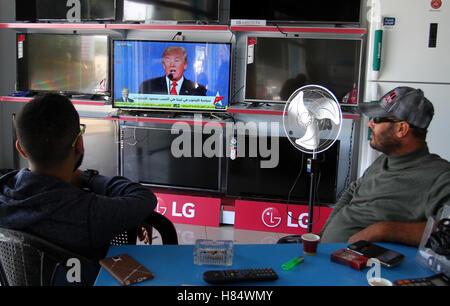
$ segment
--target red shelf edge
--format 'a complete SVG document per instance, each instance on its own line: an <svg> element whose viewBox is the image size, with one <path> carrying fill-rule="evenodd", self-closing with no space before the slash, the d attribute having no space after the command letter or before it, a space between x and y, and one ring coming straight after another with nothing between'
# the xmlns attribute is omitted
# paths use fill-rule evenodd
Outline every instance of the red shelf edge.
<svg viewBox="0 0 450 306"><path fill-rule="evenodd" d="M264 115L276 115L281 116L283 115L283 111L279 111L261 110L241 109L232 109L228 108L227 113L244 114ZM343 118L346 119L360 119L360 115L356 114L343 114Z"/></svg>
<svg viewBox="0 0 450 306"><path fill-rule="evenodd" d="M65 29L132 29L165 30L200 30L221 31L225 31L229 30L234 31L249 31L272 32L279 32L277 31L290 32L317 33L350 34L366 34L367 30L364 28L332 28L310 27L286 27L264 26L239 26L217 25L158 25L136 24L111 24L61 23L0 23L0 28L20 28Z"/></svg>
<svg viewBox="0 0 450 306"><path fill-rule="evenodd" d="M157 25L135 24L106 24L106 29L134 29L163 30L200 30L221 31L228 31L228 25Z"/></svg>
<svg viewBox="0 0 450 306"><path fill-rule="evenodd" d="M0 96L0 101L17 102L28 102L32 100L32 98L26 97L14 97L4 96ZM104 102L82 101L84 100L71 100L72 104L79 105L87 105L104 106Z"/></svg>
<svg viewBox="0 0 450 306"><path fill-rule="evenodd" d="M309 27L286 27L264 26L231 26L230 29L232 31L249 31L272 32L280 32L278 31L287 32L292 32L313 33L322 33L345 34L366 34L366 29L362 28L331 28Z"/></svg>
<svg viewBox="0 0 450 306"><path fill-rule="evenodd" d="M0 23L0 28L12 28L10 29L19 28L32 28L37 29L35 28L48 29L105 29L106 25L104 24L88 24L82 23L78 24L70 23Z"/></svg>
<svg viewBox="0 0 450 306"><path fill-rule="evenodd" d="M223 126L226 124L223 122L219 122L203 121L199 122L194 120L191 120L171 118L166 119L162 118L155 118L149 117L145 118L143 117L121 116L115 117L117 116L106 116L106 119L109 120L129 121L134 122L146 122L163 123L174 124L172 123L182 122L186 123L190 125L196 125L200 124L204 126L205 125L210 125Z"/></svg>
<svg viewBox="0 0 450 306"><path fill-rule="evenodd" d="M283 115L283 111L279 111L261 110L243 109L236 109L228 108L227 113L247 114L251 114L270 115Z"/></svg>

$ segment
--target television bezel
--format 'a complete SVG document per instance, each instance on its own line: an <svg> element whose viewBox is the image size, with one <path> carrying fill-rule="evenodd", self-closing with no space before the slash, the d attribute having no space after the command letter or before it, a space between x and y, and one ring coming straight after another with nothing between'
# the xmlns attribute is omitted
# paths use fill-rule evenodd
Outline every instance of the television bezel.
<svg viewBox="0 0 450 306"><path fill-rule="evenodd" d="M230 183L237 174L232 171L232 167L233 160L227 160L226 179L226 196L261 200L278 202L282 201L285 202L288 198L289 192L283 193L271 191L272 192L264 192L261 188L256 191L244 191L245 186L237 187L238 185L231 187ZM304 187L305 193L304 197L299 197L294 191L290 198L290 204L307 203L309 199L310 183L310 176L307 170L307 160L310 156L306 153L296 150L291 145L286 136L282 135L276 135L279 139L279 146L281 142L280 139L285 139L285 147L290 149L293 153L297 152L304 162L301 162L302 168L296 163L292 165L292 177L297 177L299 172L301 172L301 176L286 185L287 190L294 185L297 190L302 186L298 185L303 178L305 184ZM334 160L336 165L334 170L335 174L333 182L333 190L324 198L319 196L322 186L319 181L316 186L317 190L316 196L314 201L318 201L323 204L335 204L338 199L337 190L339 179L339 174L341 147L341 139L336 139L332 146L327 150L318 153L318 157L320 158L325 155L330 154L331 150L335 150L336 155ZM236 160L240 158L254 158L258 161L264 160L263 156L251 157L247 156L241 157L237 157ZM246 142L250 136L249 134L244 135ZM323 171L323 166L319 166L319 170ZM253 135L251 136L257 138L257 136ZM331 195L332 199L327 196ZM280 157L282 153L280 149ZM269 181L271 178L267 177ZM323 184L323 178L321 180Z"/></svg>
<svg viewBox="0 0 450 306"><path fill-rule="evenodd" d="M71 34L67 34L40 33L35 32L31 33L16 33L16 76L15 91L29 91L32 93L58 93L67 96L73 96L78 95L83 96L102 97L104 96L109 97L111 93L111 59L109 55L111 54L111 37L106 34L85 34L81 33ZM25 90L19 89L19 73L18 42L18 36L23 35L27 36L32 35L36 35L43 36L41 35L52 36L102 36L106 37L106 45L107 49L105 55L107 59L106 66L106 90L103 92L87 92L64 90L43 90L33 89L29 88Z"/></svg>
<svg viewBox="0 0 450 306"><path fill-rule="evenodd" d="M328 25L359 25L361 21L361 13L362 9L360 4L359 6L359 13L356 21L351 21L323 20L298 20L272 19L268 19L265 21L269 24L274 24L278 25L283 24L310 24L315 25L319 24ZM235 18L235 16L232 16L232 4L233 0L230 0L229 1L229 16L230 20L243 20L248 19L252 20L265 19L263 18ZM267 0L267 2L275 3L273 1ZM265 2L259 4L264 6ZM242 5L242 1L240 1L240 5ZM237 2L237 0L233 1Z"/></svg>
<svg viewBox="0 0 450 306"><path fill-rule="evenodd" d="M107 0L110 1L114 1L114 12L113 17L99 18L81 18L81 15L79 21L101 21L99 22L108 21L115 21L117 18L117 7L118 9L117 2L119 0ZM36 0L36 20L38 21L53 22L68 22L70 21L66 18L39 18L38 14L39 6L39 0ZM68 6L68 10L70 9Z"/></svg>
<svg viewBox="0 0 450 306"><path fill-rule="evenodd" d="M261 35L256 34L254 35L246 35L246 43L249 37L256 38L258 41L258 38L295 39L306 39L329 40L351 40L360 41L359 52L359 72L357 78L357 84L358 94L360 91L360 87L362 83L362 72L364 44L364 37L346 37L334 36L331 34L321 34L320 36L306 35L299 35L294 37L290 37ZM247 61L249 54L248 55L249 50L248 45L245 49L245 63L242 88L243 94L243 101L246 103L265 103L280 104L282 105L287 103L287 101L281 100L255 99L257 98L247 98L247 77L248 65ZM331 91L333 91L329 88L326 88Z"/></svg>
<svg viewBox="0 0 450 306"><path fill-rule="evenodd" d="M215 168L217 181L214 187L204 186L193 186L188 184L184 185L176 184L170 184L155 182L151 182L137 178L141 184L152 187L159 188L164 188L176 190L184 190L217 193L224 193L223 188L224 180L227 180L223 176L226 170L227 164L226 158L222 156L207 157L202 155L200 158L194 156L188 157L180 157L183 158L190 158L198 160L202 160L204 158L210 159L214 158L217 159ZM172 129L171 124L165 123L154 122L144 126L139 126L127 124L121 126L120 131L121 144L126 139L125 130L134 130L163 131L171 134ZM120 175L127 175L125 167L126 165L126 157L122 156L119 163L119 171ZM122 150L123 154L126 154L127 147L135 147L135 145L124 143ZM192 128L190 131L191 138L196 131ZM225 134L221 134L222 141L225 141ZM209 135L202 132L202 136ZM202 145L204 140L202 139Z"/></svg>
<svg viewBox="0 0 450 306"><path fill-rule="evenodd" d="M233 44L230 42L208 41L181 41L167 40L145 39L127 39L111 38L111 54L110 58L111 70L110 78L111 76L111 100L112 108L128 111L140 111L144 112L153 111L187 112L191 113L195 112L218 113L226 113L231 104L231 95L230 97L232 86L231 82L232 80L232 74ZM189 43L196 44L194 43L207 44L222 44L229 45L230 49L229 66L228 91L228 101L226 109L209 109L187 108L176 108L154 107L147 107L143 108L133 107L119 107L115 105L115 67L114 69L115 61L114 55L115 43L117 41L127 41L150 42L173 43Z"/></svg>
<svg viewBox="0 0 450 306"><path fill-rule="evenodd" d="M199 20L191 19L174 19L176 18L170 19L147 19L149 20L143 19L125 19L125 0L122 0L123 5L122 10L122 16L117 19L121 19L120 20L125 23L136 22L142 23L140 22L147 22L148 20L153 21L175 21L178 23L200 23L198 22L205 23L218 23L220 19L220 1L222 0L205 0L205 2L208 1L217 1L217 15L216 19L203 19ZM158 1L161 2L165 2L164 0L162 1Z"/></svg>
<svg viewBox="0 0 450 306"><path fill-rule="evenodd" d="M15 21L18 22L36 22L37 14L37 7L36 0L15 0ZM17 18L20 17L22 18Z"/></svg>

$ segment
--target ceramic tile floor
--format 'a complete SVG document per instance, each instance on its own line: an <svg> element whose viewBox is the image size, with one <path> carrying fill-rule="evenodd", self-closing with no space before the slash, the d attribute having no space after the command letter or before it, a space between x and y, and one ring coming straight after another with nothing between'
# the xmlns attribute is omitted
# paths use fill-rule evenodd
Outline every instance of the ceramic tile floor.
<svg viewBox="0 0 450 306"><path fill-rule="evenodd" d="M178 242L180 245L185 244L195 244L196 239L226 240L231 240L236 244L276 244L279 238L289 235L289 234L266 232L262 231L258 231L235 229L232 225L222 224L218 227L212 227L195 225L179 224L175 223L174 225L177 231L178 237ZM161 240L158 233L156 231L153 235L153 244L161 244Z"/></svg>

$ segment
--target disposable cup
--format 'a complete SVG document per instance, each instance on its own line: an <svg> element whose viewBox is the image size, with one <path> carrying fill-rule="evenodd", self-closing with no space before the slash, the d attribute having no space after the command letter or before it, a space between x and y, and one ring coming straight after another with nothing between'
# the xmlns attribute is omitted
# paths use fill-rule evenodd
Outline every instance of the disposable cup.
<svg viewBox="0 0 450 306"><path fill-rule="evenodd" d="M370 286L393 286L393 283L385 278L373 277L369 279L368 282Z"/></svg>
<svg viewBox="0 0 450 306"><path fill-rule="evenodd" d="M317 251L317 247L320 240L320 236L311 233L307 233L302 235L303 253L307 255L315 255Z"/></svg>

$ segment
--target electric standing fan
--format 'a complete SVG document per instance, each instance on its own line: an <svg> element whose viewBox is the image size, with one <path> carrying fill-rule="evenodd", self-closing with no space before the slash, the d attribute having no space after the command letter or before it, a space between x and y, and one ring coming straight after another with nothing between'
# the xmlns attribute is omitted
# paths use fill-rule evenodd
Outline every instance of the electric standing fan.
<svg viewBox="0 0 450 306"><path fill-rule="evenodd" d="M283 114L283 127L287 137L293 146L298 150L307 154L311 154L311 157L307 159L307 171L310 175L309 209L308 216L308 233L312 233L313 215L313 211L316 188L316 176L318 172L319 164L317 160L317 154L326 150L332 146L338 137L340 133L342 122L342 113L338 102L333 93L326 88L318 85L306 85L296 90L289 98L285 106Z"/></svg>

